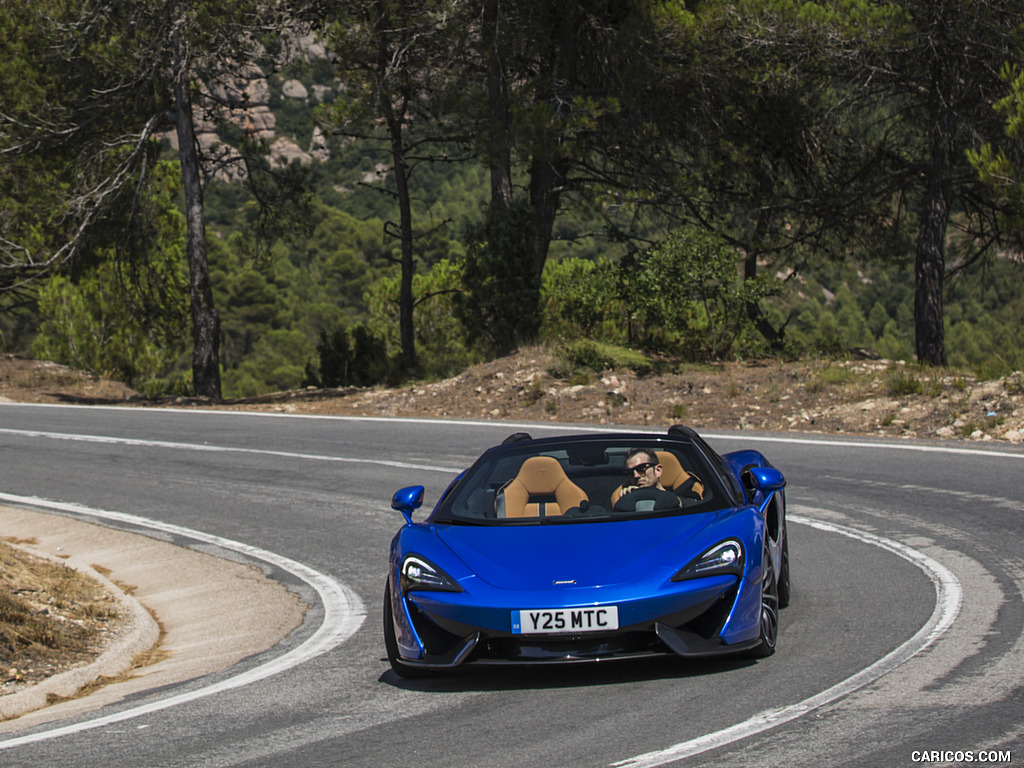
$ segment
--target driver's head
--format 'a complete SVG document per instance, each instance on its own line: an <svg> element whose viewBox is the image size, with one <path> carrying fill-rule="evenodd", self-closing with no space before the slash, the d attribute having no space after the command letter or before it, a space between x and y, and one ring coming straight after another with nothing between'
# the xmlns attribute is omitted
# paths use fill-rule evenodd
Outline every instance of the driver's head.
<svg viewBox="0 0 1024 768"><path fill-rule="evenodd" d="M633 448L627 455L625 461L626 470L628 478L627 483L630 479L632 484L640 488L651 487L661 487L660 480L663 469L655 453L647 449Z"/></svg>

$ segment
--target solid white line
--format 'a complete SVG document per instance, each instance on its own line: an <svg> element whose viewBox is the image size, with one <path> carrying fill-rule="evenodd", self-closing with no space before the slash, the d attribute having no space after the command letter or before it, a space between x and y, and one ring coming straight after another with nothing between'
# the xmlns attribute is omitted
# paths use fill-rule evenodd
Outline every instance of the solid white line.
<svg viewBox="0 0 1024 768"><path fill-rule="evenodd" d="M173 414L181 416L215 414L219 416L250 417L269 419L309 419L377 423L427 424L440 426L515 429L566 433L577 432L632 432L646 434L665 434L666 430L644 429L631 425L595 426L502 421L481 421L469 419L411 419L380 416L329 416L306 414L282 414L246 411L128 408L113 406L88 406L89 410L100 409L122 413ZM892 442L884 440L841 440L803 436L752 435L741 432L700 432L702 438L714 440L736 440L796 445L808 445L879 451L906 451L925 454L949 454L955 456L976 456L1024 461L1024 452L1000 451L948 445L927 445L911 442ZM440 469L446 472L461 472L463 468L452 469L365 459L349 459L268 451L252 451L198 444L198 450L227 451L323 461L382 464L403 469ZM182 443L95 436L95 442L111 441L168 447L192 447ZM0 429L1 433L71 439L88 439L89 435L69 435L58 432L35 432L30 430ZM39 404L13 402L0 404L0 408L85 408L52 403Z"/></svg>
<svg viewBox="0 0 1024 768"><path fill-rule="evenodd" d="M0 428L0 434L10 434L25 437L105 444L110 444L165 449L220 453L236 453L330 462L380 465L403 469L438 471L453 474L460 472L462 468L450 468L379 459L342 457L319 454L308 454L293 452L220 446L205 444L186 443L106 436Z"/></svg>
<svg viewBox="0 0 1024 768"><path fill-rule="evenodd" d="M788 515L787 520L827 532L843 535L887 550L907 560L921 569L933 582L936 593L935 608L929 619L910 639L870 666L829 688L800 702L781 708L765 710L736 725L668 747L611 764L615 768L653 768L724 746L791 721L847 695L887 674L931 645L951 627L960 611L963 595L962 586L954 574L939 562L915 549L887 538L851 528L798 515Z"/></svg>
<svg viewBox="0 0 1024 768"><path fill-rule="evenodd" d="M972 448L887 442L883 441L875 442L847 440L814 439L798 437L756 436L742 434L711 433L700 433L703 438L710 439L739 439L745 442L757 442L851 448L884 449L930 453L1008 458L1024 460L1024 452L1013 452Z"/></svg>
<svg viewBox="0 0 1024 768"><path fill-rule="evenodd" d="M354 591L327 575L286 557L239 542L184 527L114 511L93 509L79 505L0 493L0 501L73 513L102 520L127 523L212 544L271 564L292 574L316 590L324 607L323 620L312 636L291 651L248 671L197 690L168 697L130 709L78 723L0 741L0 749L6 749L108 725L155 712L218 693L241 687L290 669L335 648L354 634L364 621L366 613L362 602Z"/></svg>
<svg viewBox="0 0 1024 768"><path fill-rule="evenodd" d="M742 723L662 750L648 753L613 764L617 768L637 768L663 765L728 744L788 722L844 696L885 675L926 648L947 631L957 616L962 598L962 588L955 576L937 561L898 542L858 530L797 515L789 515L789 521L850 537L886 549L920 567L935 584L936 606L929 620L912 638L872 665L821 693L787 707L764 711ZM319 455L141 440L7 429L0 429L0 433L20 434L25 436L149 446L161 448L249 453L303 459L357 463L366 462L408 468L456 473L462 469ZM976 449L896 443L766 436L702 432L704 438L848 448L888 449L1022 459L1024 454ZM662 432L627 427L546 425L526 423L436 419L403 419L404 422L454 426L495 427L567 432L601 432L630 431L657 434ZM326 419L366 422L396 422L388 417L316 416L225 411L211 411L223 415ZM144 409L164 413L212 413L208 411ZM111 716L111 722L144 713L132 711ZM105 724L104 719L83 724L89 727ZM149 712L164 708L158 701ZM209 694L222 689L217 686L210 686ZM361 613L363 608L357 596L353 595ZM62 729L40 736L59 735ZM0 742L0 749L9 746L11 742ZM185 534L203 537L198 531ZM122 412L143 410L118 408Z"/></svg>

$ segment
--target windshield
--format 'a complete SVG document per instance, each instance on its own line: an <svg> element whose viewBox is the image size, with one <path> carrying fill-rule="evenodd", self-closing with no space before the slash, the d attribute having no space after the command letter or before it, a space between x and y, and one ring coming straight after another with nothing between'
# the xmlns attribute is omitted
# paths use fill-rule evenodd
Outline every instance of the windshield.
<svg viewBox="0 0 1024 768"><path fill-rule="evenodd" d="M524 443L521 449L514 445L484 454L442 501L433 518L435 522L490 524L541 524L633 519L711 511L727 505L727 495L703 454L695 445L678 441L658 441L595 440L571 442Z"/></svg>

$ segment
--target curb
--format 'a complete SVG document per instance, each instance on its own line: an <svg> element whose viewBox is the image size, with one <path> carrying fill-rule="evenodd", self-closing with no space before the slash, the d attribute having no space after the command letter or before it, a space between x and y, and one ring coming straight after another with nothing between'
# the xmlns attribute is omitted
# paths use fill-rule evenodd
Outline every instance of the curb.
<svg viewBox="0 0 1024 768"><path fill-rule="evenodd" d="M11 544L29 554L69 567L98 582L117 600L122 624L114 641L93 661L85 665L54 675L15 692L0 697L0 721L13 719L32 711L43 708L50 704L51 697L71 698L85 686L103 677L115 677L131 669L134 658L139 654L156 646L160 638L160 629L155 619L141 603L93 568L72 558L63 559L42 551Z"/></svg>

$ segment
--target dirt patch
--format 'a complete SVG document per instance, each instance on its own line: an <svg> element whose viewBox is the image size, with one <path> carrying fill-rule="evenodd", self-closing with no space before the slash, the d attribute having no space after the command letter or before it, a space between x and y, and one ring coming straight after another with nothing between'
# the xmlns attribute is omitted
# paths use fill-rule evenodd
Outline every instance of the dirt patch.
<svg viewBox="0 0 1024 768"><path fill-rule="evenodd" d="M0 355L0 402L47 403L124 403L138 397L137 393L122 383L113 381L51 362L33 360L5 353Z"/></svg>
<svg viewBox="0 0 1024 768"><path fill-rule="evenodd" d="M120 617L116 599L96 581L67 566L34 556L20 548L0 541L0 697L26 684L33 684L58 672L88 662L100 654L118 627ZM7 539L15 544L29 544L33 541Z"/></svg>
<svg viewBox="0 0 1024 768"><path fill-rule="evenodd" d="M144 398L122 385L48 363L0 355L0 397L15 402L99 404L135 406L209 408L306 414L545 421L655 427L684 423L699 429L741 429L912 438L1024 441L1024 374L1019 372L995 381L979 381L969 373L874 360L729 362L702 366L677 367L673 372L640 374L625 369L593 374L569 371L548 349L537 347L474 367L451 379L392 388L305 389L219 403L189 398Z"/></svg>

